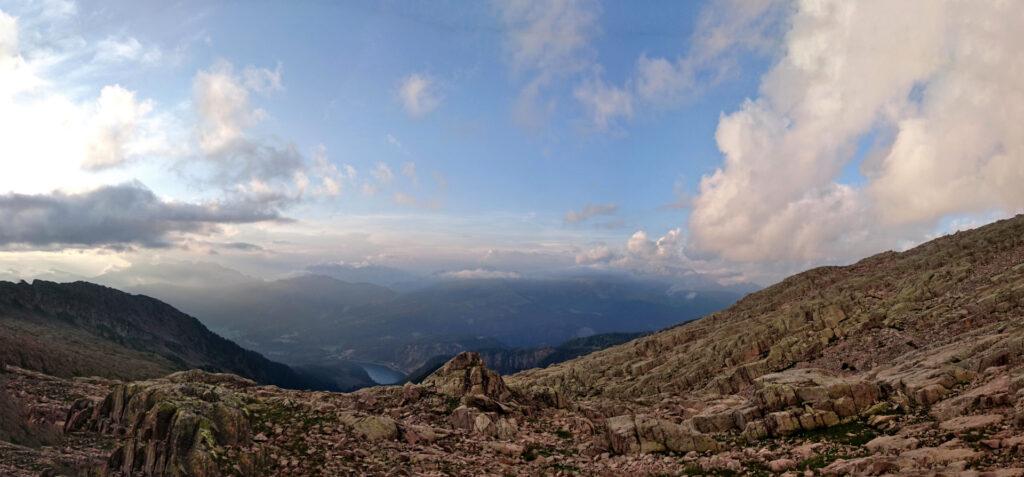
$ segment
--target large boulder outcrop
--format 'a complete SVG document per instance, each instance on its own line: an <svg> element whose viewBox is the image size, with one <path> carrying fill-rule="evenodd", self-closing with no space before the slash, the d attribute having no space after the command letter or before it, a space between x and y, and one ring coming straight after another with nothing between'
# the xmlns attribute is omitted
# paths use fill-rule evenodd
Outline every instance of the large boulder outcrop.
<svg viewBox="0 0 1024 477"><path fill-rule="evenodd" d="M441 394L459 398L469 395L481 395L500 402L506 401L512 397L512 393L500 375L486 367L480 355L474 352L463 352L451 359L439 369L424 380L422 384Z"/></svg>
<svg viewBox="0 0 1024 477"><path fill-rule="evenodd" d="M187 371L173 374L160 381L117 385L103 401L79 400L72 405L64 427L67 432L93 431L118 437L121 441L108 458L106 472L130 475L173 476L182 474L200 477L225 475L216 454L221 446L246 444L252 439L250 422L243 412L246 403L234 391L255 386L252 381L232 375ZM239 468L250 471L247 475L254 475L255 469L243 459Z"/></svg>
<svg viewBox="0 0 1024 477"><path fill-rule="evenodd" d="M662 452L667 451L684 453L694 451L700 452L718 450L718 443L710 437L689 429L679 424L663 419L640 415L622 415L606 419L605 424L606 435L610 450L617 454L628 454Z"/></svg>

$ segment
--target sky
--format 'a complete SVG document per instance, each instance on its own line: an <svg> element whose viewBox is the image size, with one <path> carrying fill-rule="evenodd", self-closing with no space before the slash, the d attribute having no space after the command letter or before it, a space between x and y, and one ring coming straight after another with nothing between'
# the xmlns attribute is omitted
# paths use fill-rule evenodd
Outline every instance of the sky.
<svg viewBox="0 0 1024 477"><path fill-rule="evenodd" d="M1024 51L1024 13L1011 2L772 0L605 2L597 0L493 1L188 2L0 0L0 278L82 277L162 265L208 262L262 278L286 276L318 264L379 265L457 277L513 277L578 271L622 271L671 279L701 276L725 284L748 282L766 285L812 265L845 264L881 251L905 249L937 236L1014 215L1024 207Z"/></svg>

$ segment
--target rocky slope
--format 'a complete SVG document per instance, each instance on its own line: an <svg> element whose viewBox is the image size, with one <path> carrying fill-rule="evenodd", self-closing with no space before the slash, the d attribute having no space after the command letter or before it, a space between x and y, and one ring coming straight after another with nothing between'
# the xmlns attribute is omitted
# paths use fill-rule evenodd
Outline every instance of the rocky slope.
<svg viewBox="0 0 1024 477"><path fill-rule="evenodd" d="M37 280L32 283L0 282L0 362L41 371L56 376L99 376L124 379L139 379L161 376L174 371L193 368L234 373L265 383L298 388L332 388L329 384L314 378L298 374L286 366L269 360L211 332L195 319L158 300L139 295L132 295L109 288L84 282L61 284Z"/></svg>
<svg viewBox="0 0 1024 477"><path fill-rule="evenodd" d="M233 376L191 371L135 383L71 381L10 369L24 403L42 402L23 408L37 426L60 428L70 445L16 446L0 454L0 473L31 475L59 467L102 475L732 475L1024 475L1024 220L1023 216L930 242L907 252L881 254L848 267L821 268L797 275L706 318L554 366L502 378L473 353L459 354L418 385L371 388L348 394L299 392L263 386Z"/></svg>

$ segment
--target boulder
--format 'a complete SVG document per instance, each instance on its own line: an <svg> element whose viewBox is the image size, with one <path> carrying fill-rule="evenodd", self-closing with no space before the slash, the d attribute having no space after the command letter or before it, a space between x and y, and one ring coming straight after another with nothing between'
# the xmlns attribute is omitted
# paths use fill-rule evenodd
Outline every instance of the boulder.
<svg viewBox="0 0 1024 477"><path fill-rule="evenodd" d="M518 432L518 423L514 418L502 416L496 413L483 412L477 409L463 405L455 409L449 417L449 421L454 428L463 430L500 439L512 439Z"/></svg>
<svg viewBox="0 0 1024 477"><path fill-rule="evenodd" d="M872 452L881 452L881 453L907 450L916 448L919 444L919 440L915 438L910 438L895 436L880 436L864 444L865 448Z"/></svg>
<svg viewBox="0 0 1024 477"><path fill-rule="evenodd" d="M398 438L399 434L399 430L396 422L391 418L386 416L364 415L356 413L344 413L339 416L339 422L351 429L356 436L369 441L394 440Z"/></svg>
<svg viewBox="0 0 1024 477"><path fill-rule="evenodd" d="M610 449L613 453L623 455L627 454L646 453L670 451L682 453L693 451L701 452L718 449L718 443L708 436L690 430L681 425L662 419L636 415L622 415L606 419L605 424L606 435Z"/></svg>
<svg viewBox="0 0 1024 477"><path fill-rule="evenodd" d="M450 396L459 397L475 394L482 395L497 401L504 402L511 398L512 394L500 375L485 366L482 359L478 353L470 352L463 352L453 358L423 381L423 386L432 387L436 392Z"/></svg>
<svg viewBox="0 0 1024 477"><path fill-rule="evenodd" d="M939 424L939 427L944 430L956 433L985 428L999 423L1003 420L1003 416L996 414L986 414L988 415L963 416L947 420Z"/></svg>

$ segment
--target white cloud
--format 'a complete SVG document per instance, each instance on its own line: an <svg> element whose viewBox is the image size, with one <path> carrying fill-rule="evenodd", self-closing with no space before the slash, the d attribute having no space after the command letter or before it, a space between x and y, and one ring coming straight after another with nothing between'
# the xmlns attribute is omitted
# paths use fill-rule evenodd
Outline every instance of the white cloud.
<svg viewBox="0 0 1024 477"><path fill-rule="evenodd" d="M598 72L576 87L574 96L584 108L596 130L607 131L617 120L626 121L631 119L640 107L658 109L675 107L734 74L738 68L738 56L744 52L767 52L776 42L773 34L781 23L780 14L784 12L788 0L725 0L711 3L700 15L686 53L674 59L642 55L637 59L634 73L620 86L608 85L601 76L599 67L592 68Z"/></svg>
<svg viewBox="0 0 1024 477"><path fill-rule="evenodd" d="M352 165L344 164L340 168L329 160L327 156L326 146L320 145L314 150L312 165L312 171L318 176L321 183L320 186L313 191L315 195L331 197L335 197L341 194L346 186L354 182L357 175L356 169ZM303 175L304 180L308 181L307 177Z"/></svg>
<svg viewBox="0 0 1024 477"><path fill-rule="evenodd" d="M279 62L274 70L249 66L244 69L242 73L243 83L248 90L266 94L271 92L280 91L284 89L282 81L282 66Z"/></svg>
<svg viewBox="0 0 1024 477"><path fill-rule="evenodd" d="M401 192L396 192L393 197L394 202L399 205L408 206L413 206L417 205L417 201L415 197Z"/></svg>
<svg viewBox="0 0 1024 477"><path fill-rule="evenodd" d="M155 152L152 144L148 144L144 141L137 141L142 123L154 107L151 101L138 101L134 93L117 85L103 87L96 104L96 112L91 121L93 127L87 144L83 166L87 169L101 169L121 165L132 158L148 152Z"/></svg>
<svg viewBox="0 0 1024 477"><path fill-rule="evenodd" d="M653 240L645 230L639 230L631 235L622 247L609 246L602 243L577 253L575 259L576 265L596 269L626 271L640 275L653 276L671 280L680 287L700 289L740 283L763 282L777 279L780 273L792 273L791 269L779 270L745 264L735 264L713 257L705 258L690 256L686 235L680 228L676 228Z"/></svg>
<svg viewBox="0 0 1024 477"><path fill-rule="evenodd" d="M252 129L268 115L264 110L253 104L254 93L265 94L282 90L280 65L274 70L250 66L237 73L233 65L226 61L218 61L210 69L197 72L193 82L193 104L199 120L196 129L196 140L200 154L196 157L187 157L182 162L182 167L194 173L198 181L215 185L230 194L241 193L249 196L249 200L270 201L282 207L302 200L302 194L311 183L319 184L313 192L315 196L330 197L339 195L348 170L343 173L326 159L326 151L318 148L312 161L307 160L294 143L255 134Z"/></svg>
<svg viewBox="0 0 1024 477"><path fill-rule="evenodd" d="M199 144L204 153L214 155L225 151L244 139L244 131L262 120L267 114L262 110L251 105L250 98L250 88L245 79L236 76L232 64L221 60L208 70L200 71L196 76L194 82L194 103L201 121L199 131Z"/></svg>
<svg viewBox="0 0 1024 477"><path fill-rule="evenodd" d="M0 156L5 158L5 174L0 175L0 191L42 192L60 188L78 189L95 185L83 168L90 171L118 166L144 155L159 156L173 154L168 137L174 133L174 127L163 114L153 114L154 103L119 85L104 86L92 99L88 88L74 94L67 93L49 68L64 55L60 52L22 51L23 45L19 40L19 20L0 11L0 130L4 131L4 140L0 142Z"/></svg>
<svg viewBox="0 0 1024 477"><path fill-rule="evenodd" d="M390 184L393 180L394 174L390 167L385 163L379 161L371 172L371 174L380 185L385 185Z"/></svg>
<svg viewBox="0 0 1024 477"><path fill-rule="evenodd" d="M160 63L164 56L160 48L152 45L148 46L144 45L135 37L116 37L110 36L96 43L96 52L92 60L99 63L112 64L127 62L138 63L145 65L155 65Z"/></svg>
<svg viewBox="0 0 1024 477"><path fill-rule="evenodd" d="M46 83L39 76L34 65L28 63L22 55L20 41L18 19L0 10L0 104L12 101L15 95L38 88Z"/></svg>
<svg viewBox="0 0 1024 477"><path fill-rule="evenodd" d="M445 278L456 279L466 279L470 280L479 279L517 279L521 277L520 273L514 272L483 269L469 269L442 273L441 276Z"/></svg>
<svg viewBox="0 0 1024 477"><path fill-rule="evenodd" d="M506 29L506 48L509 54L509 60L515 72L526 77L517 99L515 110L516 119L522 124L530 126L539 126L555 108L555 99L550 97L547 90L554 81L585 71L592 66L595 53L589 43L599 30L599 6L595 0L548 0L538 1L514 0L495 3L500 18Z"/></svg>
<svg viewBox="0 0 1024 477"><path fill-rule="evenodd" d="M416 164L410 161L411 162L405 162L402 166L401 171L403 175L415 183L418 182L418 178Z"/></svg>
<svg viewBox="0 0 1024 477"><path fill-rule="evenodd" d="M689 223L693 247L736 261L803 261L844 260L924 237L938 219L952 214L1018 211L1024 207L1024 131L1014 126L1024 117L1024 100L1019 79L1024 76L1024 54L1018 46L1024 41L1024 13L1011 2L966 3L951 1L890 2L880 1L799 1L789 22L791 28L784 38L785 53L761 81L761 97L745 102L740 110L722 117L715 137L726 161L720 169L703 178ZM853 159L858 141L873 131L885 139L860 167L867 181L864 186L840 183L841 170Z"/></svg>
<svg viewBox="0 0 1024 477"><path fill-rule="evenodd" d="M593 54L589 42L598 29L599 6L591 0L548 0L538 1L515 0L496 3L501 19L508 29L507 45L513 66L520 71L535 71L542 75L549 75L578 71L588 66Z"/></svg>
<svg viewBox="0 0 1024 477"><path fill-rule="evenodd" d="M421 118L436 109L440 104L442 100L435 81L431 78L425 75L414 73L404 78L398 88L398 96L402 104L404 109L409 116L415 118Z"/></svg>
<svg viewBox="0 0 1024 477"><path fill-rule="evenodd" d="M369 197L375 196L378 193L379 189L377 186L369 182L364 182L361 186L360 190L363 195Z"/></svg>
<svg viewBox="0 0 1024 477"><path fill-rule="evenodd" d="M574 96L587 110L595 127L600 131L608 130L610 125L620 118L627 120L633 118L634 102L632 94L624 89L608 85L599 78L592 78L579 85L574 91Z"/></svg>
<svg viewBox="0 0 1024 477"><path fill-rule="evenodd" d="M584 222L594 217L601 216L614 215L618 210L618 205L614 204L587 204L581 209L577 211L572 210L566 213L564 219L566 223L572 224Z"/></svg>
<svg viewBox="0 0 1024 477"><path fill-rule="evenodd" d="M619 257L619 255L606 245L601 245L595 246L577 254L575 257L575 263L578 265L584 265L605 264Z"/></svg>

